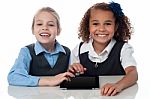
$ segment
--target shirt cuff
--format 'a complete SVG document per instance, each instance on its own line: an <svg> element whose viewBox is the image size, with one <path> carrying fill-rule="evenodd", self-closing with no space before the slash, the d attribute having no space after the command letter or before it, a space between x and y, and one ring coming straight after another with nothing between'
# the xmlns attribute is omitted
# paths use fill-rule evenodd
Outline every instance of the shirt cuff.
<svg viewBox="0 0 150 99"><path fill-rule="evenodd" d="M31 77L32 81L30 85L33 86L38 86L38 84L40 77L32 76Z"/></svg>

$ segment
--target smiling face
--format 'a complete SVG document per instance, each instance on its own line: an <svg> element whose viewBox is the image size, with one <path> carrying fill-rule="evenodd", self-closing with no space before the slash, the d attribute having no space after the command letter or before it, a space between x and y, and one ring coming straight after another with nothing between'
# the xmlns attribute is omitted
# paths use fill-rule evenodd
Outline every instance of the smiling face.
<svg viewBox="0 0 150 99"><path fill-rule="evenodd" d="M55 42L56 36L59 35L57 23L57 22L56 18L49 12L43 11L42 12L38 12L34 18L33 30L33 34L34 34L37 40L38 41L43 44L47 44Z"/></svg>
<svg viewBox="0 0 150 99"><path fill-rule="evenodd" d="M89 24L89 29L91 38L93 38L94 43L98 43L100 44L107 45L108 43L113 37L116 29L115 28L115 19L113 13L110 11L103 10L97 9L93 9L92 11L91 9L91 14Z"/></svg>

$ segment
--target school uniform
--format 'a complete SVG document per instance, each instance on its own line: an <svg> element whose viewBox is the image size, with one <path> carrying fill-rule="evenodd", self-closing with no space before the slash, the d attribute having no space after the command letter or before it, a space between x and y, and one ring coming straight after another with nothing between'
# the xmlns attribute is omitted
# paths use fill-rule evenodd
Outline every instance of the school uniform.
<svg viewBox="0 0 150 99"><path fill-rule="evenodd" d="M8 75L8 83L12 85L30 86L37 86L40 78L40 76L53 76L57 74L62 73L66 71L67 71L69 63L70 53L70 52L69 48L66 47L59 44L60 43L56 41L55 48L54 52L51 53L47 51L47 50L43 48L39 42L37 42L34 44L29 45L22 48L21 49L19 54L18 59L17 58L14 65L11 69Z"/></svg>
<svg viewBox="0 0 150 99"><path fill-rule="evenodd" d="M109 75L125 75L125 73L124 69L128 67L129 66L135 66L137 65L135 60L133 56L132 55L134 51L133 50L132 46L127 43L123 42L116 41L115 39L112 39L105 49L99 54L98 54L95 52L93 47L92 44L93 41L91 40L87 43L88 42L81 43L75 47L73 51L72 50L71 60L71 64L76 63L80 63L87 69L83 75L86 76L92 76Z"/></svg>

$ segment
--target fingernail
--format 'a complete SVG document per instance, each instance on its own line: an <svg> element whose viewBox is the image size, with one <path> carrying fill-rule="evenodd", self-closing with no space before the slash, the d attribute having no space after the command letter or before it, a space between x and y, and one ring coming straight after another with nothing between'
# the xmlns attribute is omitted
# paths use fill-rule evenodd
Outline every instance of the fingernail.
<svg viewBox="0 0 150 99"><path fill-rule="evenodd" d="M84 72L80 72L80 74L84 74Z"/></svg>
<svg viewBox="0 0 150 99"><path fill-rule="evenodd" d="M80 72L76 72L75 75L78 76L80 75Z"/></svg>

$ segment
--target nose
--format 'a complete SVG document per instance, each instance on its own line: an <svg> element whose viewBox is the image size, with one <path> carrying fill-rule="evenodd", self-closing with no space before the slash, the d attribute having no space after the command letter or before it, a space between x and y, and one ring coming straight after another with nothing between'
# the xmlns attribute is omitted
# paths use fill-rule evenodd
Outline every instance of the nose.
<svg viewBox="0 0 150 99"><path fill-rule="evenodd" d="M48 30L48 27L47 26L43 26L42 29L43 30Z"/></svg>
<svg viewBox="0 0 150 99"><path fill-rule="evenodd" d="M104 25L100 25L98 28L99 31L105 31L105 26Z"/></svg>

